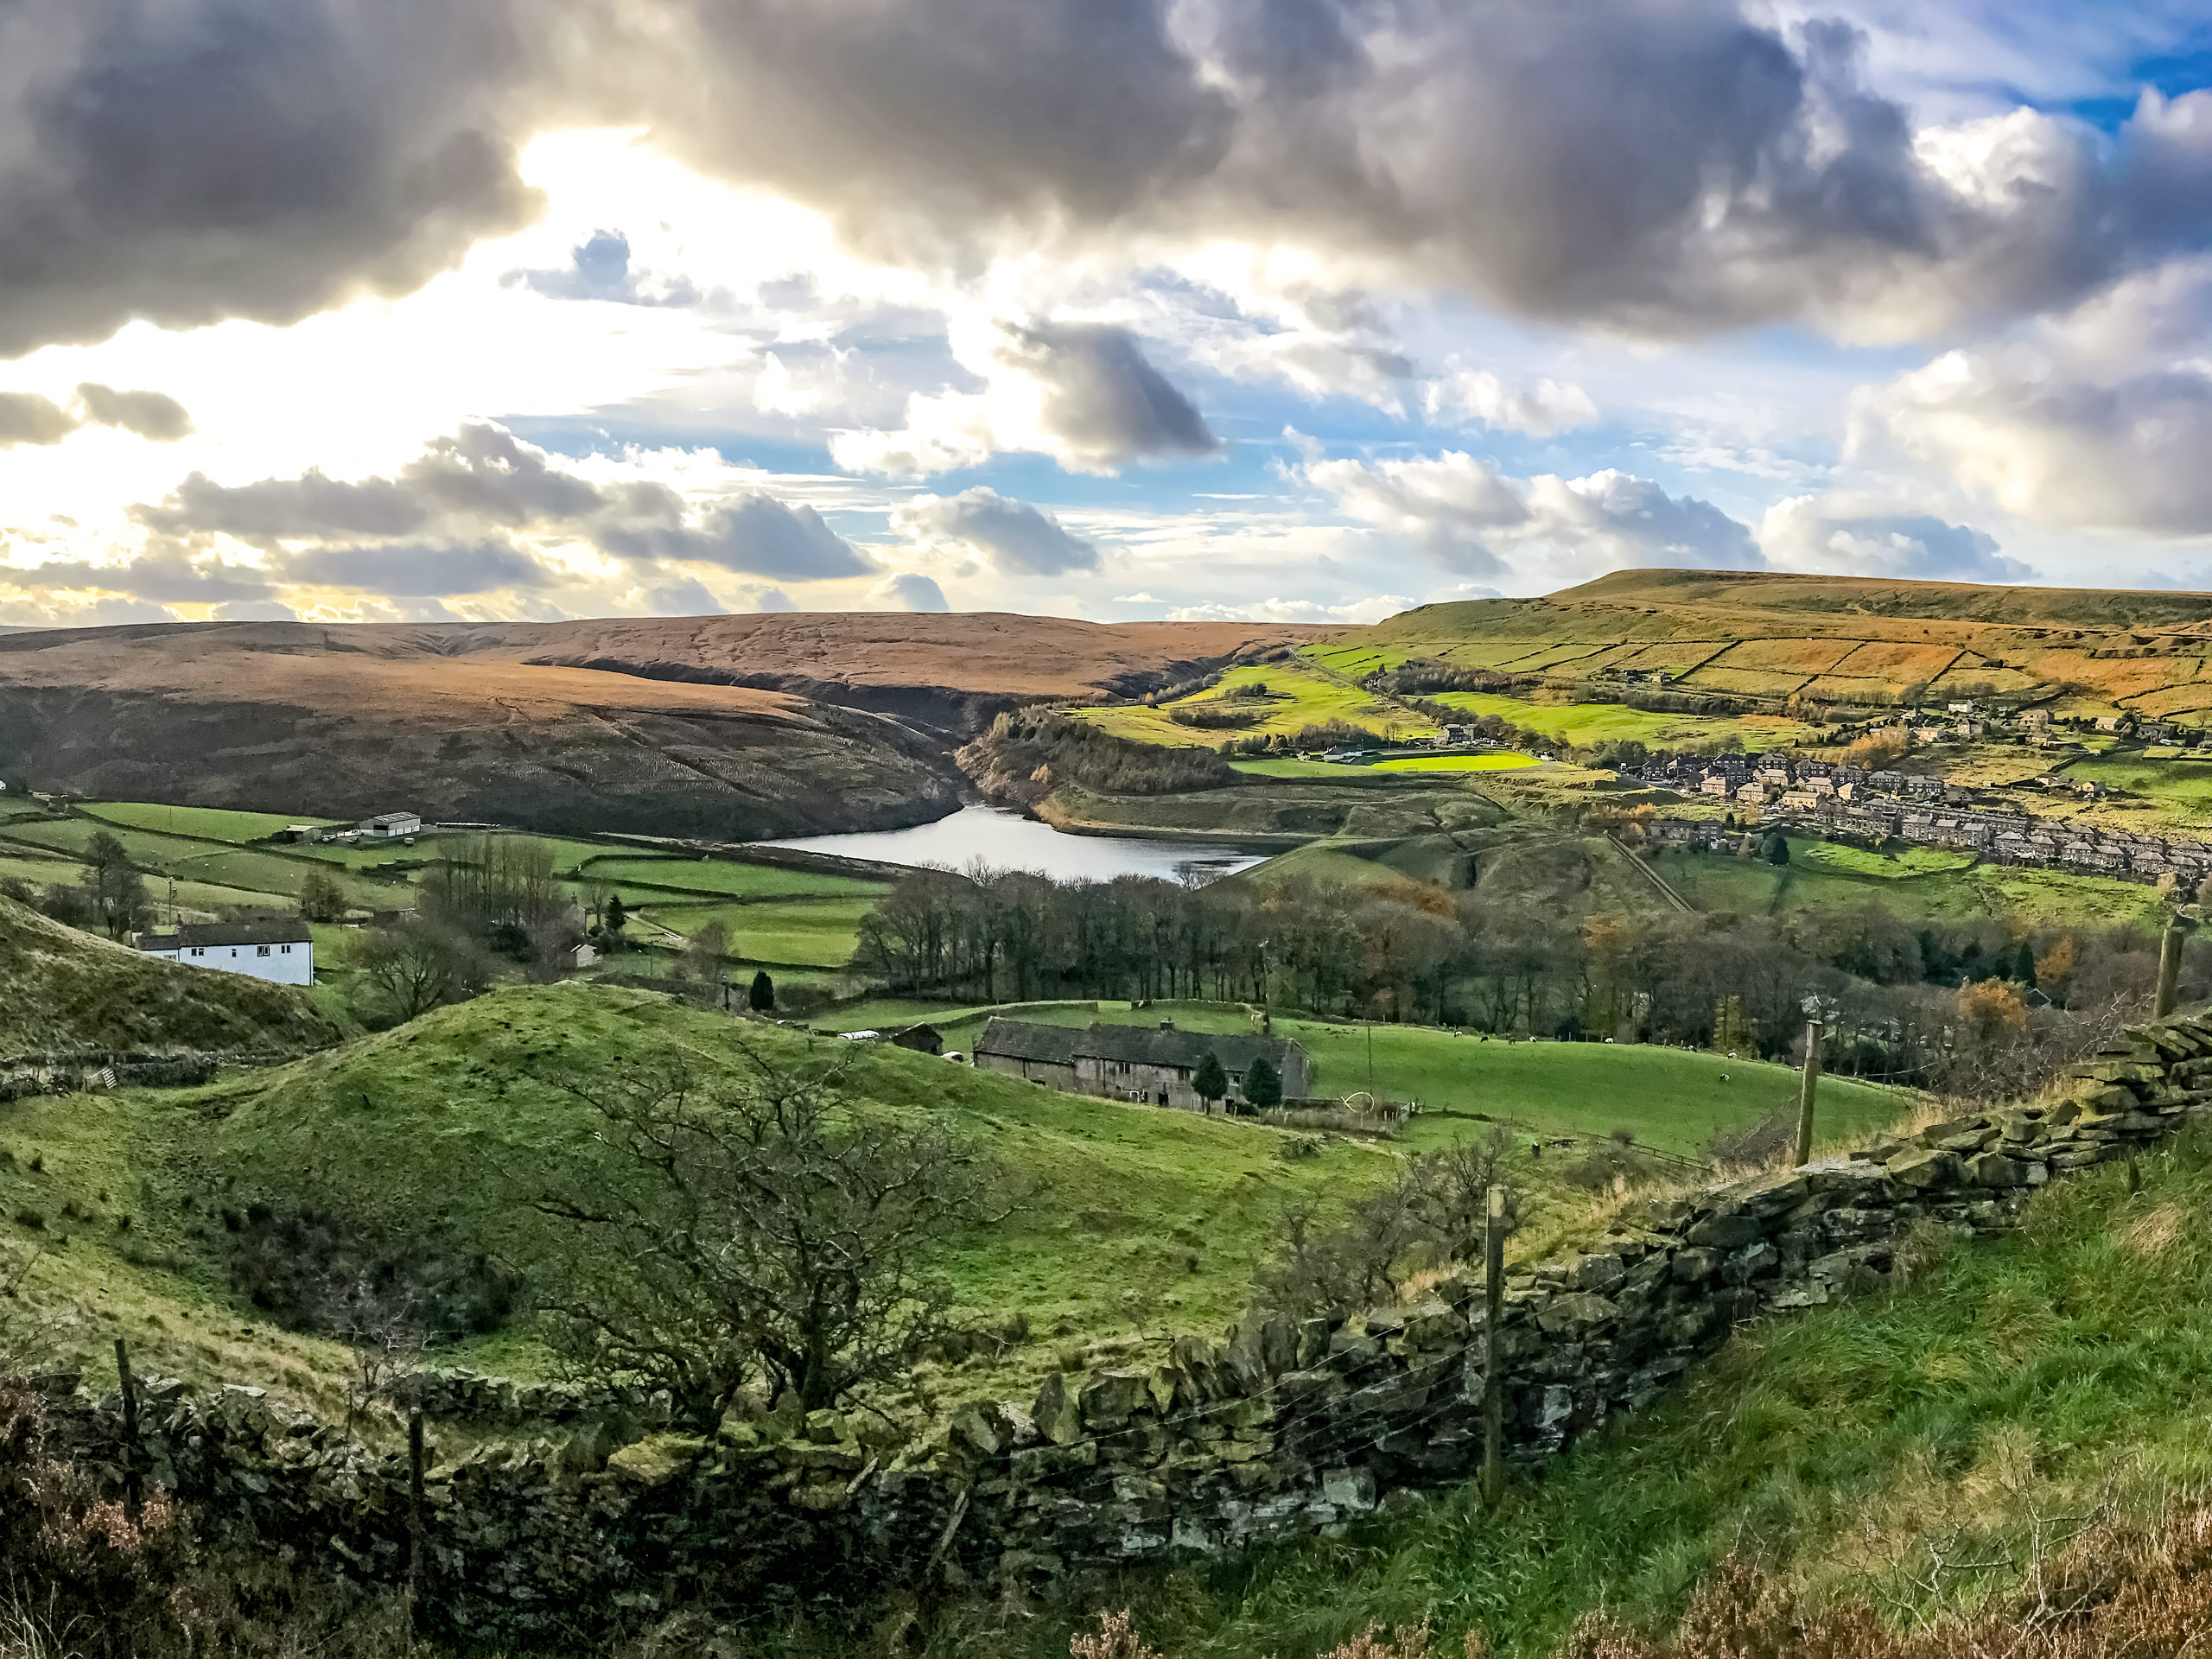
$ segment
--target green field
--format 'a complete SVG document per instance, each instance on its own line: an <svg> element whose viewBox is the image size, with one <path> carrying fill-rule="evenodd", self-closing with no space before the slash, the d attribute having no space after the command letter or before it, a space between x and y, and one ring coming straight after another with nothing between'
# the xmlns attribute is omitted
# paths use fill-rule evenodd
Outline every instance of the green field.
<svg viewBox="0 0 2212 1659"><path fill-rule="evenodd" d="M154 803L86 803L80 810L88 816L115 825L168 834L243 843L276 836L293 824L330 825L332 820L210 808L158 804Z"/></svg>
<svg viewBox="0 0 2212 1659"><path fill-rule="evenodd" d="M1684 1155L1699 1155L1716 1132L1739 1129L1795 1105L1798 1076L1789 1067L1655 1046L1504 1041L1425 1027L1352 1024L1278 1017L1274 1033L1299 1041L1308 1052L1315 1091L1336 1096L1370 1090L1370 1044L1374 1094L1421 1103L1404 1143L1417 1149L1489 1132L1493 1117L1541 1134L1602 1139L1626 1128L1643 1144ZM1057 1025L1144 1024L1171 1017L1183 1029L1225 1033L1249 1033L1251 1018L1241 1006L1163 1002L1147 1011L1103 1001L1029 1004L1005 1011L1012 1017ZM1832 1077L1822 1083L1822 1135L1849 1140L1909 1111L1916 1096L1904 1091ZM944 1033L947 1047L966 1050L980 1033L990 1010L943 1007L926 1017L914 1014L919 1005L863 1002L821 1022L836 1029L887 1028L924 1018Z"/></svg>
<svg viewBox="0 0 2212 1659"><path fill-rule="evenodd" d="M873 897L693 905L671 902L649 903L641 908L644 917L687 938L711 924L719 923L728 931L730 956L740 961L837 969L849 962L856 947L858 926L878 902Z"/></svg>
<svg viewBox="0 0 2212 1659"><path fill-rule="evenodd" d="M1818 741L1816 731L1802 722L1777 716L1713 716L1644 712L1611 702L1535 703L1492 693L1441 691L1431 695L1432 700L1474 715L1492 715L1553 740L1586 747L1606 741L1632 741L1667 747L1719 743L1734 736L1748 749L1778 747Z"/></svg>
<svg viewBox="0 0 2212 1659"><path fill-rule="evenodd" d="M1306 726L1339 721L1401 740L1433 735L1434 724L1394 704L1376 698L1356 686L1280 663L1230 669L1214 689L1155 707L1131 706L1094 709L1077 709L1069 712L1109 733L1131 741L1170 747L1220 747L1233 740L1293 733ZM1215 728L1179 725L1166 711L1175 707L1210 705L1230 692L1263 684L1274 698L1249 705L1261 712L1249 724Z"/></svg>
<svg viewBox="0 0 2212 1659"><path fill-rule="evenodd" d="M2077 760L2065 768L2062 776L2069 781L2088 781L2145 798L2156 807L2160 823L2179 827L2212 828L2212 758L2155 758L2145 755L2094 755Z"/></svg>
<svg viewBox="0 0 2212 1659"><path fill-rule="evenodd" d="M621 888L635 886L680 892L721 894L741 899L815 895L879 897L887 890L883 883L830 874L704 858L609 856L602 854L585 863L578 872L581 880Z"/></svg>
<svg viewBox="0 0 2212 1659"><path fill-rule="evenodd" d="M1936 849L1915 849L1896 858L1792 837L1790 866L1774 867L1758 856L1668 851L1651 854L1651 867L1697 910L1745 915L1783 915L1878 905L1906 918L1939 919L2023 917L2042 924L2089 926L2155 925L2167 912L2153 888L2115 879L1961 861L1947 865L1934 862L1958 857Z"/></svg>
<svg viewBox="0 0 2212 1659"><path fill-rule="evenodd" d="M1510 751L1465 755L1408 756L1383 760L1374 763L1374 770L1393 772L1477 772L1518 770L1540 764L1535 757Z"/></svg>

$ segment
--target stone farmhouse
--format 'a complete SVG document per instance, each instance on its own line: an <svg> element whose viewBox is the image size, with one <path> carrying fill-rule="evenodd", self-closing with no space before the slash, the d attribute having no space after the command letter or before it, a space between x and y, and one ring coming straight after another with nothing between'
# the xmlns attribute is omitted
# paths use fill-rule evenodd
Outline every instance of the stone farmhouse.
<svg viewBox="0 0 2212 1659"><path fill-rule="evenodd" d="M1096 1024L1082 1030L994 1017L972 1047L976 1066L1097 1097L1195 1110L1206 1109L1191 1085L1195 1071L1209 1051L1217 1058L1229 1080L1230 1103L1242 1102L1244 1075L1257 1058L1266 1057L1279 1072L1285 1100L1304 1098L1311 1084L1306 1052L1293 1040L1255 1035L1217 1035L1178 1030L1170 1020L1153 1027Z"/></svg>

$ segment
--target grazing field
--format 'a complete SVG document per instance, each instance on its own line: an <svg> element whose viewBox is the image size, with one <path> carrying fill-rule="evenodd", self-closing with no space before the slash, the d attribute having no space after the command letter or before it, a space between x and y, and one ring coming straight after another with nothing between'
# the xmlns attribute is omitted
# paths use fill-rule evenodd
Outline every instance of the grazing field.
<svg viewBox="0 0 2212 1659"><path fill-rule="evenodd" d="M1115 735L1132 741L1170 747L1220 747L1236 739L1293 733L1306 726L1340 721L1398 740L1434 735L1433 723L1351 684L1283 663L1237 667L1224 674L1217 688L1160 705L1071 710L1073 715ZM1253 712L1250 721L1230 727L1203 728L1177 724L1166 712L1176 708L1210 708L1223 702ZM1262 702L1250 695L1262 686L1269 696Z"/></svg>
<svg viewBox="0 0 2212 1659"><path fill-rule="evenodd" d="M1777 716L1712 716L1648 712L1607 702L1539 702L1491 693L1445 691L1431 694L1433 700L1473 715L1491 715L1554 741L1586 747L1609 741L1638 741L1656 747L1717 746L1734 738L1748 749L1783 747L1817 741L1815 730L1801 721Z"/></svg>
<svg viewBox="0 0 2212 1659"><path fill-rule="evenodd" d="M875 906L874 897L692 905L676 902L650 903L641 909L645 918L689 938L710 924L719 924L728 931L728 955L741 962L838 969L850 961L856 947L859 925Z"/></svg>
<svg viewBox="0 0 2212 1659"><path fill-rule="evenodd" d="M2212 829L2212 758L2105 754L2082 758L2066 767L2063 776L2069 781L2094 782L2151 801L2161 823L2177 827Z"/></svg>
<svg viewBox="0 0 2212 1659"><path fill-rule="evenodd" d="M327 827L330 820L220 809L143 803L90 802L80 808L86 816L126 828L239 843L267 839L297 823Z"/></svg>
<svg viewBox="0 0 2212 1659"><path fill-rule="evenodd" d="M1465 755L1409 756L1388 759L1374 762L1374 770L1390 772L1480 772L1516 770L1540 764L1534 757L1512 751Z"/></svg>
<svg viewBox="0 0 2212 1659"><path fill-rule="evenodd" d="M887 890L882 883L825 874L702 858L609 856L603 853L579 868L580 880L623 889L636 887L750 899L812 895L876 897Z"/></svg>
<svg viewBox="0 0 2212 1659"><path fill-rule="evenodd" d="M1368 1090L1372 1044L1372 1092L1388 1099L1419 1101L1422 1107L1400 1144L1419 1150L1490 1133L1497 1122L1544 1136L1574 1135L1600 1141L1624 1128L1640 1143L1677 1154L1697 1156L1717 1132L1738 1130L1795 1104L1797 1074L1789 1067L1657 1046L1508 1041L1426 1027L1353 1024L1278 1016L1274 1033L1300 1041L1311 1056L1316 1092L1337 1096ZM1123 1002L1041 1002L994 1010L944 1007L926 1017L952 1048L969 1049L992 1011L1052 1025L1147 1024L1170 1017L1183 1029L1225 1033L1250 1033L1253 1016L1241 1005L1177 1002L1138 1010ZM1910 1109L1918 1097L1907 1091L1832 1077L1822 1083L1822 1133L1847 1139L1886 1124ZM823 1023L839 1029L884 1028L912 1021L916 1004L850 1006Z"/></svg>
<svg viewBox="0 0 2212 1659"><path fill-rule="evenodd" d="M1759 857L1670 850L1650 854L1653 868L1690 904L1703 912L1777 916L1878 905L1909 919L2023 918L2042 925L2101 926L2159 925L2167 911L2153 888L2111 878L1963 862L1942 868L1927 861L1954 856L1923 849L1916 868L1907 854L1898 859L1792 837L1790 865L1777 868Z"/></svg>

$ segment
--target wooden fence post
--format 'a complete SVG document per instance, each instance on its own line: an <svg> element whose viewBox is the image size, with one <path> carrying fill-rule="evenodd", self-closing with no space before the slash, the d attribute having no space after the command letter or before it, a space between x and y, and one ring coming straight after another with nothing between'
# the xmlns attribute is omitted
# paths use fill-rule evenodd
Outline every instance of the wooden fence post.
<svg viewBox="0 0 2212 1659"><path fill-rule="evenodd" d="M1816 1091L1820 1075L1823 1026L1816 1020L1808 1022L1807 1029L1807 1051L1803 1067L1794 1164L1799 1167L1811 1161L1815 1128Z"/></svg>
<svg viewBox="0 0 2212 1659"><path fill-rule="evenodd" d="M425 1566L424 1488L425 1459L423 1414L419 1406L410 1408L408 1425L410 1478L408 1520L409 1544L407 1599L410 1634L420 1635L421 1602Z"/></svg>
<svg viewBox="0 0 2212 1659"><path fill-rule="evenodd" d="M2168 926L2162 940L2154 1017L2160 1020L2170 1018L2177 1010L2184 933L2180 926Z"/></svg>
<svg viewBox="0 0 2212 1659"><path fill-rule="evenodd" d="M124 1442L124 1501L127 1518L135 1525L143 1512L143 1478L141 1465L137 1402L124 1338L118 1337L115 1346L121 1397Z"/></svg>
<svg viewBox="0 0 2212 1659"><path fill-rule="evenodd" d="M1503 1255L1506 1225L1504 1188L1492 1185L1487 1193L1484 1268L1485 1300L1483 1495L1486 1505L1495 1507L1503 1495L1503 1363L1501 1335L1504 1291Z"/></svg>

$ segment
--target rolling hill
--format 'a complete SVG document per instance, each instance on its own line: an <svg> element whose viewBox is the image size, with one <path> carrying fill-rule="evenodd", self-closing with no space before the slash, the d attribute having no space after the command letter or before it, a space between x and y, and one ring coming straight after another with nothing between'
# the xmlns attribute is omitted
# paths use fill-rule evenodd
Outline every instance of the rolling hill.
<svg viewBox="0 0 2212 1659"><path fill-rule="evenodd" d="M1626 570L1541 599L1483 601L1419 607L1372 627L1333 636L1324 656L1342 672L1419 656L1580 690L1652 685L1662 673L1672 690L1772 702L1802 700L1872 708L1968 698L2019 704L2069 696L2160 718L2212 712L2212 595L2159 592L2115 592L1710 571Z"/></svg>
<svg viewBox="0 0 2212 1659"><path fill-rule="evenodd" d="M546 830L623 830L734 838L910 824L950 810L961 787L950 751L997 711L1025 700L1126 695L1310 637L1310 631L1217 624L1102 625L1001 616L782 614L543 624L330 626L259 622L29 632L0 637L0 767L43 790L349 818L404 805L435 819L498 821Z"/></svg>
<svg viewBox="0 0 2212 1659"><path fill-rule="evenodd" d="M303 1049L330 1042L339 1034L302 991L248 978L166 963L60 924L10 899L0 900L0 1061L32 1054L126 1051L159 1053L229 1050Z"/></svg>

